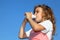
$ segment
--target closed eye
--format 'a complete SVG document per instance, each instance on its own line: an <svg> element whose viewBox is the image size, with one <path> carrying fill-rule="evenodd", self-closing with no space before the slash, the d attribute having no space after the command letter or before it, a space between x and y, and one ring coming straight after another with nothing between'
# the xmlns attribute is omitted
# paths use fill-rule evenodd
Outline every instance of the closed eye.
<svg viewBox="0 0 60 40"><path fill-rule="evenodd" d="M39 13L39 11L34 11L37 13Z"/></svg>

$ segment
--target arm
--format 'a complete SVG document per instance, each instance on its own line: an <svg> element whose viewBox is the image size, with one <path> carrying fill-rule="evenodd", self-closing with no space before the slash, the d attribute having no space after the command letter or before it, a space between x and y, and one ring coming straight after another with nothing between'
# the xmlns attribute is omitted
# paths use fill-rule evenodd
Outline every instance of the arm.
<svg viewBox="0 0 60 40"><path fill-rule="evenodd" d="M21 38L26 38L27 37L25 31L24 31L27 20L26 18L25 18L20 29L18 37Z"/></svg>
<svg viewBox="0 0 60 40"><path fill-rule="evenodd" d="M38 24L34 21L32 19L32 13L30 12L26 12L26 17L32 28L35 32L38 31L44 30L45 29L42 25Z"/></svg>
<svg viewBox="0 0 60 40"><path fill-rule="evenodd" d="M45 29L42 25L38 24L34 21L32 19L28 18L28 20L31 26L35 32L40 31Z"/></svg>

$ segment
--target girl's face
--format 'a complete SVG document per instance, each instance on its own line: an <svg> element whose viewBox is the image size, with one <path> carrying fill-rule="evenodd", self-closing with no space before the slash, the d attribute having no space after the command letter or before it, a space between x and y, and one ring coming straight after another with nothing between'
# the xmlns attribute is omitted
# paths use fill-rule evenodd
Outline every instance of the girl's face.
<svg viewBox="0 0 60 40"><path fill-rule="evenodd" d="M35 13L34 14L36 17L35 21L38 22L40 22L42 19L43 9L41 7L38 7L35 9Z"/></svg>

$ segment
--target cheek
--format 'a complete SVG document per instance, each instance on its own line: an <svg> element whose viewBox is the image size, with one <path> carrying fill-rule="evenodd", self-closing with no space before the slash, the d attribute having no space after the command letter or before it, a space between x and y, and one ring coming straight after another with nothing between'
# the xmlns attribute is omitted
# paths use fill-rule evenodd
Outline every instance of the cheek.
<svg viewBox="0 0 60 40"><path fill-rule="evenodd" d="M38 19L41 20L42 18L41 14L40 16L39 14Z"/></svg>
<svg viewBox="0 0 60 40"><path fill-rule="evenodd" d="M41 16L43 15L39 14L36 16L40 19L43 17Z"/></svg>
<svg viewBox="0 0 60 40"><path fill-rule="evenodd" d="M38 14L36 18L36 20L42 20L42 15Z"/></svg>

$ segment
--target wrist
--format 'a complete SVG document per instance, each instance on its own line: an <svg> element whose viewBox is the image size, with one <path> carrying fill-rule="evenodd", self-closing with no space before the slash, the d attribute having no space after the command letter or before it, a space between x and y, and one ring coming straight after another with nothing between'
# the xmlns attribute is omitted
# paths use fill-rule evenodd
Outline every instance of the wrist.
<svg viewBox="0 0 60 40"><path fill-rule="evenodd" d="M28 21L25 17L24 22L26 23Z"/></svg>
<svg viewBox="0 0 60 40"><path fill-rule="evenodd" d="M28 21L33 20L30 18L28 18Z"/></svg>

